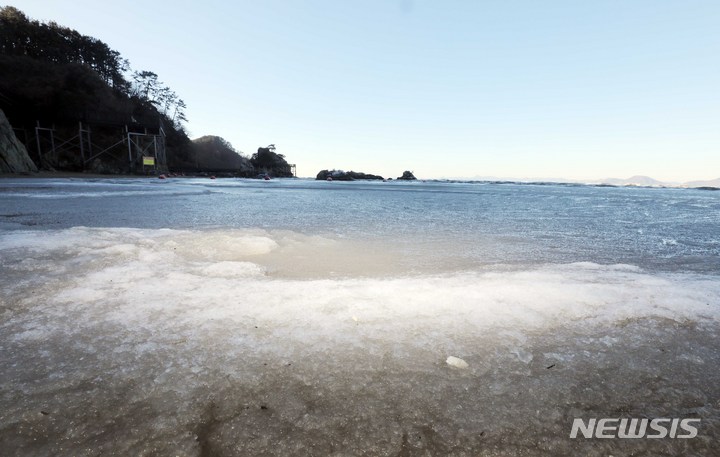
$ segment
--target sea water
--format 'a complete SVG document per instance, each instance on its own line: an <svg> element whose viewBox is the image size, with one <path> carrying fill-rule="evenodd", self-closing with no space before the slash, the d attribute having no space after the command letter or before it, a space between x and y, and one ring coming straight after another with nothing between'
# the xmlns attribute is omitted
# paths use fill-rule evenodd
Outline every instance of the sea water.
<svg viewBox="0 0 720 457"><path fill-rule="evenodd" d="M0 455L458 455L712 455L720 437L720 339L720 192L688 189L625 188L546 184L411 182L335 182L300 180L181 179L3 179L0 187ZM570 439L574 418L667 418L700 418L696 439Z"/></svg>

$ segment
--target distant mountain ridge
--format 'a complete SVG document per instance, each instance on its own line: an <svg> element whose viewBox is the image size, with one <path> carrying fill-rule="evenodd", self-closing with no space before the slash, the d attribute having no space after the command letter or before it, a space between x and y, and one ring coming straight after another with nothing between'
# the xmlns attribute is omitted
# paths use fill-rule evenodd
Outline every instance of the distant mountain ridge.
<svg viewBox="0 0 720 457"><path fill-rule="evenodd" d="M707 187L720 188L720 178L708 180L700 180L690 181L682 183L661 181L648 176L640 175L636 175L628 178L609 178L594 180L577 180L558 178L526 178L520 179L504 177L500 178L492 176L476 176L468 178L447 178L452 180L487 181L518 182L535 182L558 183L587 184L600 184L616 186L662 187L694 188Z"/></svg>
<svg viewBox="0 0 720 457"><path fill-rule="evenodd" d="M713 187L720 188L720 178L715 179L703 181L692 181L685 183L686 188L687 187Z"/></svg>
<svg viewBox="0 0 720 457"><path fill-rule="evenodd" d="M687 188L710 187L720 188L720 178L709 180L700 180L681 183L673 182L666 182L657 180L647 176L637 175L626 179L610 178L602 180L600 183L620 186L632 186L655 187L676 187Z"/></svg>
<svg viewBox="0 0 720 457"><path fill-rule="evenodd" d="M606 184L622 186L633 185L637 186L654 187L663 187L668 185L671 183L666 183L647 176L636 175L626 179L616 178L608 178L601 181L601 184Z"/></svg>

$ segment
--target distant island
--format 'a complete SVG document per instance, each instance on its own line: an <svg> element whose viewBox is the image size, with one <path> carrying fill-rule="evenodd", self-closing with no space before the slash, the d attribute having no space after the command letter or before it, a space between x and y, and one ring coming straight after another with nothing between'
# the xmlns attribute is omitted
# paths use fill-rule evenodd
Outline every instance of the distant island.
<svg viewBox="0 0 720 457"><path fill-rule="evenodd" d="M369 174L361 172L337 170L330 170L324 169L319 172L316 177L316 180L334 180L343 181L366 180L378 180L385 181L386 179L379 175ZM400 180L416 180L417 178L409 171L404 171L402 175L395 179ZM388 178L387 180L392 180L392 178Z"/></svg>
<svg viewBox="0 0 720 457"><path fill-rule="evenodd" d="M148 70L132 70L129 61L102 41L53 22L43 23L29 18L14 6L0 7L0 109L4 126L0 152L0 172L13 173L33 172L38 170L84 172L104 174L145 174L172 171L193 174L210 173L220 175L247 177L265 176L280 177L293 176L292 167L281 154L276 153L274 145L259 148L252 156L246 157L220 136L202 136L192 141L185 130L186 105L180 96L160 81L158 74Z"/></svg>

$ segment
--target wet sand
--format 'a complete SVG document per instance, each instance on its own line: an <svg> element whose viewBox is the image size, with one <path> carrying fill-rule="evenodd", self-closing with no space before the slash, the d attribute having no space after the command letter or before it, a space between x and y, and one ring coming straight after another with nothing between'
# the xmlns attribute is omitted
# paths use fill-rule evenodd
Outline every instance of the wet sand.
<svg viewBox="0 0 720 457"><path fill-rule="evenodd" d="M139 345L146 339L174 348L171 356L149 352L135 359L114 344L111 327L105 329L107 337L89 337L84 340L53 338L30 350L17 346L6 347L12 358L3 363L4 377L23 382L23 389L10 389L4 384L1 439L5 455L88 455L275 456L299 455L338 456L500 456L713 455L720 432L720 392L716 370L720 360L718 328L658 320L650 322L626 322L622 328L567 329L531 335L524 346L532 361L511 352L513 343L501 344L480 335L464 342L476 352L462 354L471 366L465 371L447 366L436 348L414 349L396 347L375 355L360 348L339 348L315 352L301 349L283 354L249 355L222 353L213 358L211 347L199 358L193 342L174 335L140 336L132 343ZM574 417L686 417L702 419L697 439L569 439L570 426ZM49 366L29 368L22 362L50 354Z"/></svg>

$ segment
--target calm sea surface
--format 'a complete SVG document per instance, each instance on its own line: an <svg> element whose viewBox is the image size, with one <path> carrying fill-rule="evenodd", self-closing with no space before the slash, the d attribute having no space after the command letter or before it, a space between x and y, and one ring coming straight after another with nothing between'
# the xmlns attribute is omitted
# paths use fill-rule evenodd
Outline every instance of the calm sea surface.
<svg viewBox="0 0 720 457"><path fill-rule="evenodd" d="M437 268L461 268L502 264L523 265L550 263L593 262L603 264L626 263L650 270L687 271L720 274L720 192L682 189L617 188L585 186L415 182L408 183L352 182L348 183L305 180L280 180L266 181L233 179L109 180L35 180L9 179L0 181L0 228L8 230L52 230L76 226L196 229L225 228L257 228L389 243L396 252L418 263L438 261Z"/></svg>

